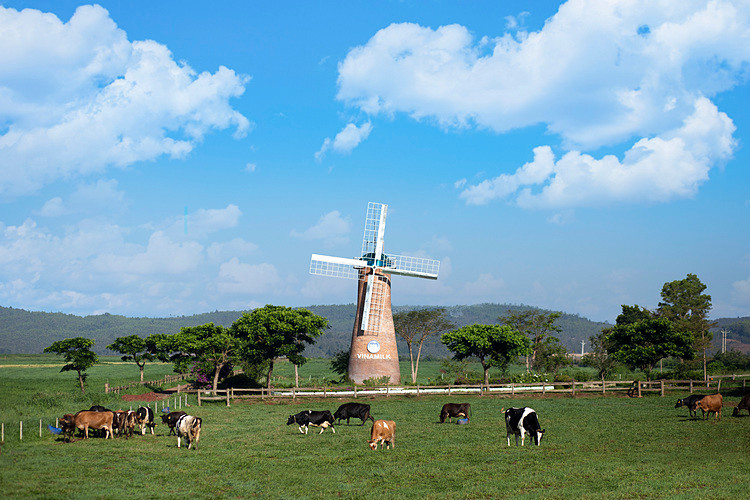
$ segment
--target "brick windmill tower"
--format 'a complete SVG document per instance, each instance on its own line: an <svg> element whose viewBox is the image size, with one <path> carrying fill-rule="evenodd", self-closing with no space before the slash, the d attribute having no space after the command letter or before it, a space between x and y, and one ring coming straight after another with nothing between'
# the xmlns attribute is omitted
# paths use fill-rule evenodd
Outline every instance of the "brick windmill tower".
<svg viewBox="0 0 750 500"><path fill-rule="evenodd" d="M358 280L357 306L350 351L348 375L350 379L359 384L370 378L390 377L389 384L400 384L400 374L396 341L391 305L391 274L432 279L438 279L439 261L435 260L395 255L386 255L383 249L387 205L370 202L367 211L361 257L351 259L312 254L310 269L311 274Z"/></svg>

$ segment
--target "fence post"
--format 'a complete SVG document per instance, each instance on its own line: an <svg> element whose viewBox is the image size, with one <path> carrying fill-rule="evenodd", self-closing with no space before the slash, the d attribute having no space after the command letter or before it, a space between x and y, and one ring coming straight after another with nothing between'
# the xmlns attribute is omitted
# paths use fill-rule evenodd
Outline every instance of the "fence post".
<svg viewBox="0 0 750 500"><path fill-rule="evenodd" d="M19 432L19 439L22 440L23 438L23 423L24 422L20 421Z"/></svg>
<svg viewBox="0 0 750 500"><path fill-rule="evenodd" d="M451 384L449 384L448 387L448 395L452 394L451 393Z"/></svg>
<svg viewBox="0 0 750 500"><path fill-rule="evenodd" d="M572 381L572 396L575 396L575 383L576 383L574 379Z"/></svg>
<svg viewBox="0 0 750 500"><path fill-rule="evenodd" d="M327 396L327 386L324 386L324 400Z"/></svg>
<svg viewBox="0 0 750 500"><path fill-rule="evenodd" d="M228 389L226 389L226 406L229 407L230 405L230 390Z"/></svg>
<svg viewBox="0 0 750 500"><path fill-rule="evenodd" d="M515 383L511 383L511 393L513 397L515 395L514 384Z"/></svg>
<svg viewBox="0 0 750 500"><path fill-rule="evenodd" d="M39 424L39 436L41 439L42 435L42 419L40 419Z"/></svg>
<svg viewBox="0 0 750 500"><path fill-rule="evenodd" d="M356 400L357 396L357 387L356 385L352 386L354 387L354 397Z"/></svg>
<svg viewBox="0 0 750 500"><path fill-rule="evenodd" d="M545 395L546 393L546 382L543 382L542 385L542 394Z"/></svg>
<svg viewBox="0 0 750 500"><path fill-rule="evenodd" d="M420 392L419 394L420 387L419 389L419 384L417 384L417 396L419 396Z"/></svg>
<svg viewBox="0 0 750 500"><path fill-rule="evenodd" d="M642 397L641 390L641 382L639 381L637 381L637 394L639 398Z"/></svg>
<svg viewBox="0 0 750 500"><path fill-rule="evenodd" d="M201 399L200 390L199 388L197 395L198 393L198 406L201 406Z"/></svg>
<svg viewBox="0 0 750 500"><path fill-rule="evenodd" d="M693 381L694 380L690 379L689 384L689 391L692 395L693 391Z"/></svg>
<svg viewBox="0 0 750 500"><path fill-rule="evenodd" d="M662 378L660 381L660 396L663 397L665 396L665 392L664 381Z"/></svg>
<svg viewBox="0 0 750 500"><path fill-rule="evenodd" d="M107 381L105 384L105 394L109 393L109 385Z"/></svg>
<svg viewBox="0 0 750 500"><path fill-rule="evenodd" d="M296 398L296 392L295 387L292 387L292 390L293 400L297 399Z"/></svg>
<svg viewBox="0 0 750 500"><path fill-rule="evenodd" d="M720 379L718 380L717 389L717 393L719 393L720 392L720 388L722 379Z"/></svg>
<svg viewBox="0 0 750 500"><path fill-rule="evenodd" d="M387 385L386 388L386 396L388 397L390 396L389 391L389 385Z"/></svg>

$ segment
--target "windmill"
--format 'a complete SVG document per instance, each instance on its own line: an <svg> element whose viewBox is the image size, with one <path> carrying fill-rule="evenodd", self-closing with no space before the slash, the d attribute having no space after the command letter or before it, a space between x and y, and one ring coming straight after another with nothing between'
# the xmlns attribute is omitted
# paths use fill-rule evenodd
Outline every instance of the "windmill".
<svg viewBox="0 0 750 500"><path fill-rule="evenodd" d="M358 280L358 298L349 359L349 378L356 383L361 383L370 378L390 377L389 384L401 384L395 333L391 308L391 274L431 279L438 279L439 261L430 259L384 254L384 234L388 205L370 202L367 209L361 258L343 258L313 254L311 258L310 274Z"/></svg>

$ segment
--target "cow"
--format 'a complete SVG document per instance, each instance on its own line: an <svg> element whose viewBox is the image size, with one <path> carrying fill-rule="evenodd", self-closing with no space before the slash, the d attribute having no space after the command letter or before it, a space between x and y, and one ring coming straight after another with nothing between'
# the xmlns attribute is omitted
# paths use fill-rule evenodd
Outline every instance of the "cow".
<svg viewBox="0 0 750 500"><path fill-rule="evenodd" d="M64 441L69 443L75 431L74 418L74 414L66 414L60 418L59 422L62 432Z"/></svg>
<svg viewBox="0 0 750 500"><path fill-rule="evenodd" d="M691 417L697 417L697 410L696 406L698 401L705 397L705 395L691 395L682 399L678 399L675 408L686 406L688 409Z"/></svg>
<svg viewBox="0 0 750 500"><path fill-rule="evenodd" d="M440 423L444 423L447 418L451 424L452 422L451 418L461 418L459 417L469 418L470 412L470 403L447 403L442 407L440 415Z"/></svg>
<svg viewBox="0 0 750 500"><path fill-rule="evenodd" d="M194 443L197 447L200 435L202 423L202 419L198 417L186 414L179 417L176 423L178 448L181 448L181 438L184 437L188 443L188 451Z"/></svg>
<svg viewBox="0 0 750 500"><path fill-rule="evenodd" d="M702 409L702 415L704 420L713 412L715 416L715 420L721 420L721 412L723 401L722 395L717 393L718 394L709 395L705 396L697 402L697 408Z"/></svg>
<svg viewBox="0 0 750 500"><path fill-rule="evenodd" d="M156 424L153 411L150 407L144 407L140 406L137 411L137 415L139 420L141 435L146 435L146 428L150 429L152 435L154 435L154 428Z"/></svg>
<svg viewBox="0 0 750 500"><path fill-rule="evenodd" d="M128 437L132 437L135 428L140 422L138 414L134 411L130 410L122 413L124 413L120 430L121 434L125 435Z"/></svg>
<svg viewBox="0 0 750 500"><path fill-rule="evenodd" d="M518 438L521 437L521 446L524 446L525 434L532 436L536 445L539 446L545 430L541 429L536 412L532 408L526 407L521 408L510 408L504 411L506 425L507 437L507 443L509 447L511 435L515 435L516 446L518 446Z"/></svg>
<svg viewBox="0 0 750 500"><path fill-rule="evenodd" d="M89 411L102 412L112 412L112 410L100 405L92 405L89 409ZM103 430L99 430L93 433L97 437L101 437Z"/></svg>
<svg viewBox="0 0 750 500"><path fill-rule="evenodd" d="M113 438L112 431L113 419L114 415L113 412L97 412L85 410L77 413L70 418L66 418L69 414L62 417L67 420L63 427L64 431L69 430L71 433L73 429L79 429L84 431L84 439L88 438L88 433L89 429L105 429L105 438Z"/></svg>
<svg viewBox="0 0 750 500"><path fill-rule="evenodd" d="M733 416L739 416L741 410L747 410L750 414L750 392L749 394L744 395L740 402L733 410Z"/></svg>
<svg viewBox="0 0 750 500"><path fill-rule="evenodd" d="M175 411L167 414L161 415L162 422L169 427L170 431L169 431L168 435L176 434L175 429L176 424L178 420L182 415L186 415L187 413L183 411Z"/></svg>
<svg viewBox="0 0 750 500"><path fill-rule="evenodd" d="M305 410L294 415L290 415L287 422L287 425L298 424L300 433L307 434L309 426L323 427L322 428L319 434L321 434L329 425L335 435L334 418L328 410L324 411L317 411Z"/></svg>
<svg viewBox="0 0 750 500"><path fill-rule="evenodd" d="M358 418L362 420L361 426L364 422L369 419L375 422L375 419L370 414L370 404L352 403L345 403L338 408L334 414L334 419L338 422L346 418L348 426L350 418Z"/></svg>
<svg viewBox="0 0 750 500"><path fill-rule="evenodd" d="M371 432L371 438L367 441L372 451L376 450L379 443L382 450L384 443L386 448L386 449L395 448L395 433L396 425L394 421L388 420L375 420Z"/></svg>

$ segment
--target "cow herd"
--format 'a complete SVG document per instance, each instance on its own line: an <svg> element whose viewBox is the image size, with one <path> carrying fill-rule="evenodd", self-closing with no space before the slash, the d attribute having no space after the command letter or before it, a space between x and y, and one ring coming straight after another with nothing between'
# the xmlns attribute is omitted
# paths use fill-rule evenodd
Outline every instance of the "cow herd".
<svg viewBox="0 0 750 500"><path fill-rule="evenodd" d="M375 451L378 447L388 449L395 448L395 437L396 423L391 420L376 420L370 415L371 405L362 403L344 403L333 414L328 410L319 411L307 410L288 416L287 425L297 424L300 433L307 434L310 426L321 427L320 434L330 427L335 435L335 423L345 419L348 425L351 418L359 418L362 426L368 419L372 420L373 424L368 442L369 447ZM515 435L516 447L520 436L522 447L527 433L532 438L535 444L539 445L544 434L545 430L541 429L536 412L530 407L503 409L506 426L508 447L511 437ZM459 419L458 423L468 422L471 412L470 403L446 403L442 408L439 417L439 423L445 423L446 419L451 423L453 418Z"/></svg>
<svg viewBox="0 0 750 500"><path fill-rule="evenodd" d="M104 438L114 439L115 435L123 436L127 438L132 437L137 427L139 434L144 435L149 431L154 436L156 423L153 410L149 407L140 407L136 410L114 411L95 404L88 410L83 410L73 414L65 414L60 420L61 431L65 441L69 442L76 430L80 430L84 439L89 438L89 429L103 433ZM174 411L161 415L162 423L168 426L171 434L177 435L178 448L181 447L182 438L186 439L189 449L199 441L201 429L202 419L188 414L183 411Z"/></svg>
<svg viewBox="0 0 750 500"><path fill-rule="evenodd" d="M708 419L713 412L715 421L721 420L721 414L723 403L723 398L720 393L709 395L691 395L685 398L678 399L674 408L687 407L691 417L696 418L698 409L702 410L702 419ZM733 411L733 416L738 416L741 410L748 410L750 413L750 394L745 394Z"/></svg>

